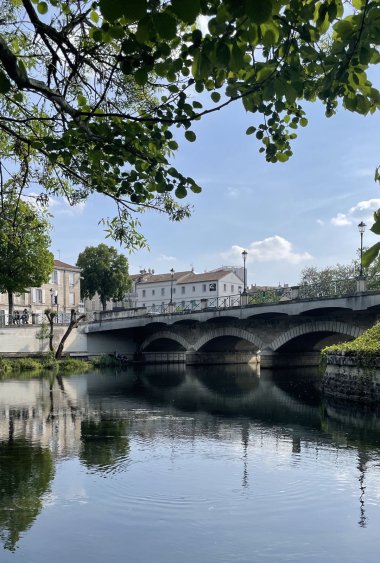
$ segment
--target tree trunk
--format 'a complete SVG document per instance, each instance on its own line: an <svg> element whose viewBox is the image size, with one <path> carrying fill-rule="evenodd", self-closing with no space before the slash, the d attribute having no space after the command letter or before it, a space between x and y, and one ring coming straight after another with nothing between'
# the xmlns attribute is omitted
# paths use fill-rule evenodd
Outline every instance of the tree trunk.
<svg viewBox="0 0 380 563"><path fill-rule="evenodd" d="M14 307L13 294L12 292L8 292L8 313L9 317L8 324L12 324L12 321L11 321L13 314Z"/></svg>
<svg viewBox="0 0 380 563"><path fill-rule="evenodd" d="M103 311L106 311L107 303L106 299L102 299L101 297L101 302Z"/></svg>
<svg viewBox="0 0 380 563"><path fill-rule="evenodd" d="M75 309L71 309L71 316L69 325L58 346L55 356L56 359L61 359L64 347L65 342L70 334L74 328L77 328L80 321L84 319L86 315L80 315L77 319Z"/></svg>

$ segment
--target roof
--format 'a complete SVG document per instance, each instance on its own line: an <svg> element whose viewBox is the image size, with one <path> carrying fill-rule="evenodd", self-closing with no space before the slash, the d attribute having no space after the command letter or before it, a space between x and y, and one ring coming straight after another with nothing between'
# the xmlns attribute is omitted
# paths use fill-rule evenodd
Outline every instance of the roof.
<svg viewBox="0 0 380 563"><path fill-rule="evenodd" d="M58 269L67 270L80 271L80 268L77 267L63 262L59 260L54 260L54 268Z"/></svg>
<svg viewBox="0 0 380 563"><path fill-rule="evenodd" d="M201 273L197 274L192 272L184 279L179 281L184 284L191 283L202 282L213 281L217 281L223 278L227 275L233 273L231 270L216 270L218 271L213 271ZM240 280L241 279L236 276Z"/></svg>
<svg viewBox="0 0 380 563"><path fill-rule="evenodd" d="M148 273L144 274L135 274L130 277L137 283L142 284L151 284L169 282L172 280L179 284L189 284L189 283L217 281L232 273L231 269L217 269L219 270L202 273L195 273L192 271L174 272L173 277L170 272L163 274L152 274ZM242 280L237 276L238 281Z"/></svg>
<svg viewBox="0 0 380 563"><path fill-rule="evenodd" d="M184 271L182 272L174 272L172 276L171 272L163 274L150 274L148 273L144 274L132 275L131 278L135 281L139 283L160 283L170 281L172 280L178 282L182 278L186 278L187 276L192 274L192 271Z"/></svg>

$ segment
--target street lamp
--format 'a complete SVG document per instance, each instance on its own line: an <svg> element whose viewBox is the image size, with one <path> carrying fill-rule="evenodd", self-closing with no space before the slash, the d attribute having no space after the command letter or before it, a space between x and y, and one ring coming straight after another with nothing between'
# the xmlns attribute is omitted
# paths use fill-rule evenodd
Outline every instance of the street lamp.
<svg viewBox="0 0 380 563"><path fill-rule="evenodd" d="M54 305L55 303L57 310L57 323L58 321L58 292L57 290L53 290L53 288L50 288L51 300L51 304Z"/></svg>
<svg viewBox="0 0 380 563"><path fill-rule="evenodd" d="M363 251L363 235L365 231L366 225L362 220L358 225L358 227L361 239L360 250L360 265L359 276L362 277L363 277L363 265L362 261Z"/></svg>
<svg viewBox="0 0 380 563"><path fill-rule="evenodd" d="M248 254L246 250L245 249L242 253L243 261L243 272L244 282L243 295L247 294L246 293L246 262L247 254Z"/></svg>
<svg viewBox="0 0 380 563"><path fill-rule="evenodd" d="M170 271L171 275L171 282L170 299L170 303L172 306L173 300L172 301L173 294L173 284L174 274L174 270L173 267Z"/></svg>

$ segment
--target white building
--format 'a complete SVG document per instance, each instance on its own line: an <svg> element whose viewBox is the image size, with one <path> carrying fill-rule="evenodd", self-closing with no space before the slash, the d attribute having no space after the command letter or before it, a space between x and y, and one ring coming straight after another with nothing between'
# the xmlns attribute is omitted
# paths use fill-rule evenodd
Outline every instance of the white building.
<svg viewBox="0 0 380 563"><path fill-rule="evenodd" d="M186 306L204 299L211 300L222 298L238 297L243 291L244 280L243 268L222 267L215 270L198 274L192 271L176 272L171 272L163 274L153 274L142 272L140 276L135 277L134 283L137 307L145 307L157 311L172 302L174 306Z"/></svg>

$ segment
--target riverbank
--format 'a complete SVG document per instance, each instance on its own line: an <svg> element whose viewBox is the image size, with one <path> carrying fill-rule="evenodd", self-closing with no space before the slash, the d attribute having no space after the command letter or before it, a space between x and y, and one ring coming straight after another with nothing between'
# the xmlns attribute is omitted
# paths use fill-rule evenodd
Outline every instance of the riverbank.
<svg viewBox="0 0 380 563"><path fill-rule="evenodd" d="M322 391L325 395L337 398L365 404L373 404L380 403L380 322L377 323L360 336L352 341L337 345L330 346L322 350L322 363L325 367L325 372L322 381Z"/></svg>

